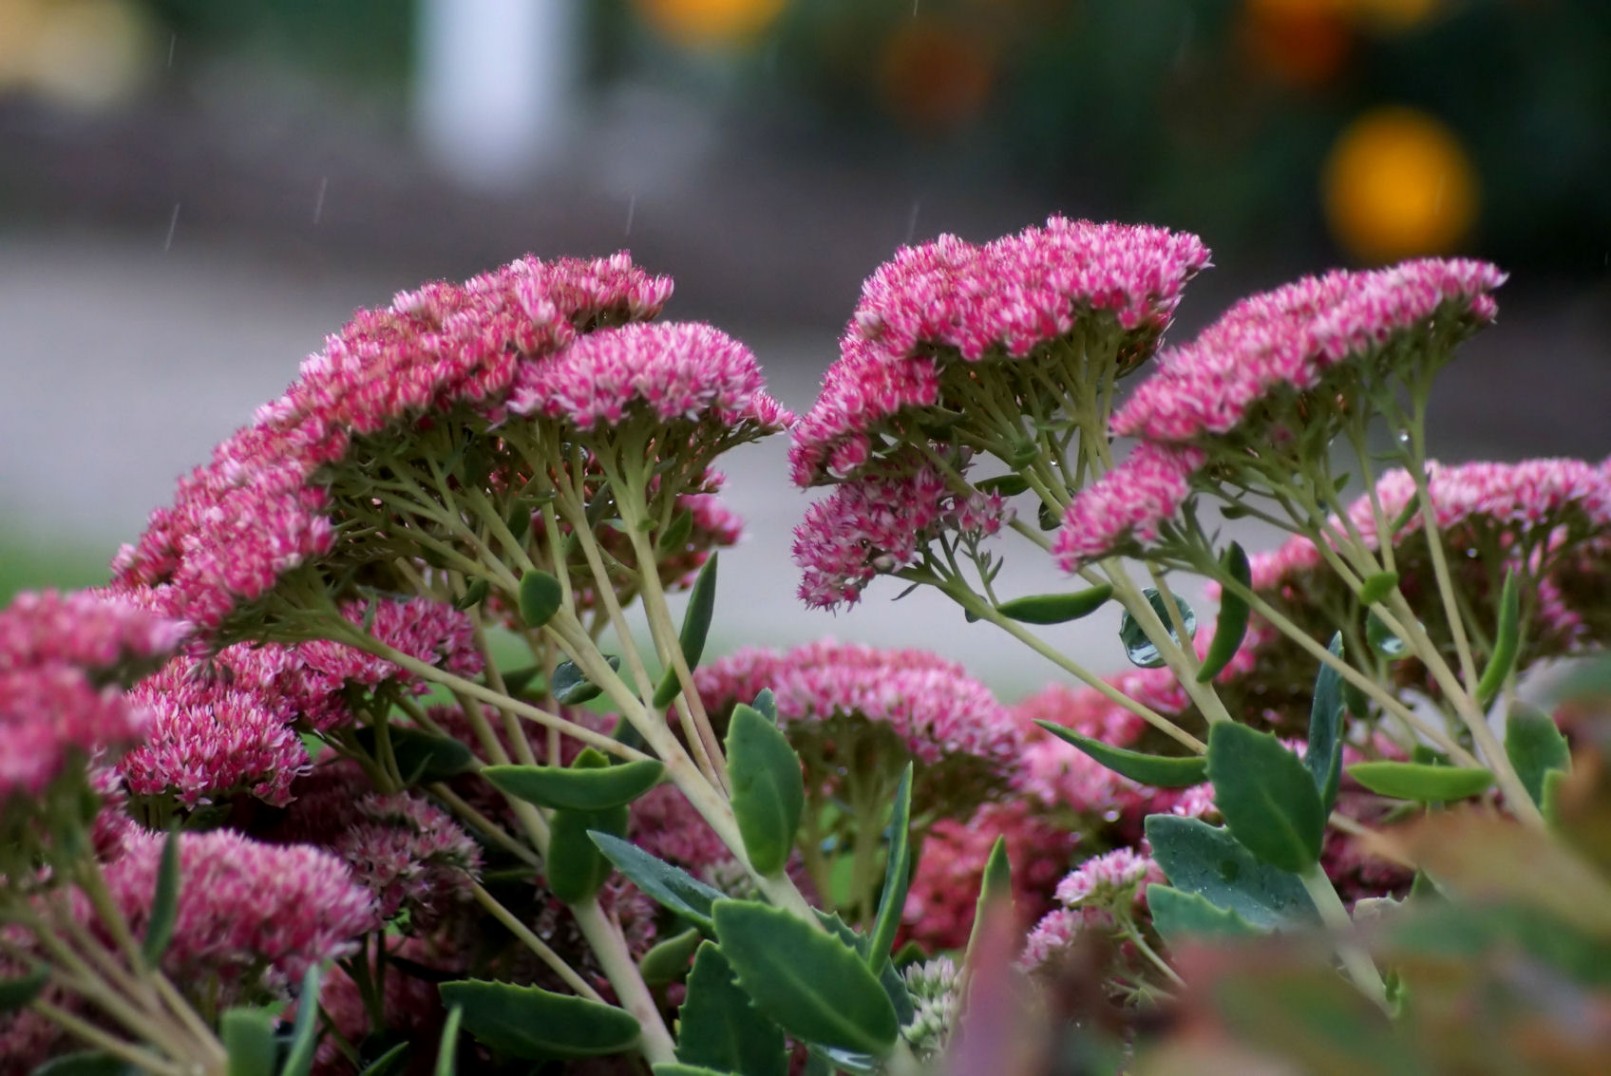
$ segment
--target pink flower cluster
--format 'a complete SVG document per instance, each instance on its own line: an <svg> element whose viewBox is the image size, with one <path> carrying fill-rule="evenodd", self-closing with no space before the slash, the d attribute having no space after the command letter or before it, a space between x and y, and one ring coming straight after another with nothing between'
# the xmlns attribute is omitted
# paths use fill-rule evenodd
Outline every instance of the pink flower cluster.
<svg viewBox="0 0 1611 1076"><path fill-rule="evenodd" d="M1303 392L1317 387L1330 371L1344 365L1363 369L1380 359L1392 364L1406 360L1393 352L1400 344L1423 350L1406 356L1409 362L1436 361L1450 343L1494 319L1496 308L1491 292L1505 281L1505 274L1490 264L1478 261L1423 259L1380 270L1330 272L1241 300L1194 341L1160 355L1158 372L1142 384L1111 421L1114 434L1180 443L1227 433L1242 425L1260 402L1281 391Z"/></svg>
<svg viewBox="0 0 1611 1076"><path fill-rule="evenodd" d="M105 680L133 667L161 660L181 641L186 627L111 596L89 591L67 595L43 592L21 594L0 615L0 803L9 804L18 796L37 799L78 760L79 765L101 752L120 752L138 742L147 727L148 714L123 696L120 685Z"/></svg>
<svg viewBox="0 0 1611 1076"><path fill-rule="evenodd" d="M472 625L465 614L444 603L425 597L415 597L405 600L349 601L342 606L342 615L353 624L368 624L368 633L394 649L421 662L463 675L477 675L484 668L484 656L475 642ZM427 689L392 662L339 643L321 640L300 645L296 650L311 672L334 682L374 688L388 681L409 681L417 694Z"/></svg>
<svg viewBox="0 0 1611 1076"><path fill-rule="evenodd" d="M700 323L633 324L585 336L547 362L524 366L515 377L507 405L513 413L566 422L582 430L621 424L636 407L644 409L660 423L711 416L722 426L752 425L760 432L777 432L793 421L793 416L765 392L760 370L750 350L721 331Z"/></svg>
<svg viewBox="0 0 1611 1076"><path fill-rule="evenodd" d="M301 375L280 398L260 408L254 420L217 447L210 461L181 481L172 505L156 510L138 542L121 550L114 562L115 583L122 588L159 588L160 607L209 630L218 627L237 605L261 598L292 568L329 553L336 539L324 469L346 458L358 439L422 422L428 414L461 406L490 425L505 418L509 393L520 370L562 350L591 328L656 315L671 289L668 278L647 276L622 253L608 259L540 261L530 256L456 286L437 282L398 296L389 308L361 312L302 367Z"/></svg>
<svg viewBox="0 0 1611 1076"><path fill-rule="evenodd" d="M1049 342L1067 337L1097 314L1110 315L1121 337L1116 349L1145 351L1169 323L1185 283L1208 264L1208 251L1195 236L1152 227L1072 221L1054 215L1046 224L978 246L948 235L921 246L903 248L869 278L841 344L841 358L827 374L819 400L794 428L790 461L793 479L800 487L849 476L871 456L871 431L906 409L933 407L939 400L939 365L953 354L970 363L989 358L1022 359Z"/></svg>
<svg viewBox="0 0 1611 1076"><path fill-rule="evenodd" d="M695 671L695 683L701 695L713 709L750 701L764 688L774 691L780 721L785 726L846 717L889 726L921 764L934 765L953 755L973 756L1005 772L1016 760L1024 744L1021 730L985 687L966 676L960 666L919 650L890 650L824 641L782 652L747 647Z"/></svg>
<svg viewBox="0 0 1611 1076"><path fill-rule="evenodd" d="M1175 516L1190 494L1190 478L1204 463L1206 456L1200 449L1145 442L1136 446L1124 462L1076 494L1068 506L1053 546L1053 554L1061 569L1071 573L1096 560L1157 539L1162 526Z"/></svg>
<svg viewBox="0 0 1611 1076"><path fill-rule="evenodd" d="M201 993L215 989L214 1001L265 1000L264 993L282 995L313 966L351 953L357 937L377 927L373 898L334 856L311 847L265 845L229 830L179 836L180 880L174 937L162 958L163 969L173 980ZM143 935L150 912L164 839L156 834L132 834L121 856L105 867L106 882L115 903L137 937Z"/></svg>
<svg viewBox="0 0 1611 1076"><path fill-rule="evenodd" d="M1165 881L1162 872L1151 858L1126 847L1085 860L1057 886L1056 898L1062 906L1053 910L1038 922L1026 941L1019 965L1029 972L1056 960L1089 931L1111 932L1118 916L1132 916L1145 905L1145 888L1148 883Z"/></svg>
<svg viewBox="0 0 1611 1076"><path fill-rule="evenodd" d="M354 804L351 819L329 849L350 867L355 879L375 896L378 918L388 922L406 907L411 912L416 929L443 915L449 905L469 901L472 883L480 876L481 848L447 812L415 795L400 793L391 795L369 794Z"/></svg>
<svg viewBox="0 0 1611 1076"><path fill-rule="evenodd" d="M965 497L952 490L944 477L929 465L919 463L907 471L868 474L838 485L828 497L811 505L794 533L792 553L803 574L798 594L808 607L829 609L855 604L864 588L879 574L893 574L911 565L930 542L947 532L972 540L996 534L1013 516L1002 495L977 493Z"/></svg>

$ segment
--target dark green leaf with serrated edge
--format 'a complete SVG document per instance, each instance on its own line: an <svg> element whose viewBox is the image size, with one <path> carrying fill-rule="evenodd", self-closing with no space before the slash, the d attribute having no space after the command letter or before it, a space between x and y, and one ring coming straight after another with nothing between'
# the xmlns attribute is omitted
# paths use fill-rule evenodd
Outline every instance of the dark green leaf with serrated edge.
<svg viewBox="0 0 1611 1076"><path fill-rule="evenodd" d="M41 993L49 978L47 969L40 967L26 974L0 982L0 1015L9 1013L28 1005Z"/></svg>
<svg viewBox="0 0 1611 1076"><path fill-rule="evenodd" d="M361 1071L360 1076L385 1076L401 1069L402 1064L407 1061L411 1044L405 1041L397 1043L365 1066ZM452 1076L451 1070L447 1076Z"/></svg>
<svg viewBox="0 0 1611 1076"><path fill-rule="evenodd" d="M639 970L646 983L652 986L666 984L680 980L689 969L689 963L701 941L702 935L698 929L690 929L656 943L639 961Z"/></svg>
<svg viewBox="0 0 1611 1076"><path fill-rule="evenodd" d="M625 803L611 807L595 810L558 809L551 814L548 852L544 867L548 889L559 899L570 904L583 903L595 895L611 874L611 863L601 852L589 835L595 831L623 837L629 822L629 808ZM574 770L602 772L608 766L608 759L594 748L586 748L571 763Z"/></svg>
<svg viewBox="0 0 1611 1076"><path fill-rule="evenodd" d="M660 1063L652 1066L653 1076L744 1076L740 1073L723 1071L701 1066L678 1063Z"/></svg>
<svg viewBox="0 0 1611 1076"><path fill-rule="evenodd" d="M1239 649L1245 636L1249 620L1250 608L1247 601L1226 586L1221 592L1214 636L1210 642L1196 677L1198 683L1208 683L1226 667ZM1251 587L1251 571L1247 554L1240 544L1233 541L1222 556L1220 566L1229 578L1246 587Z"/></svg>
<svg viewBox="0 0 1611 1076"><path fill-rule="evenodd" d="M1340 776L1342 756L1343 679L1335 669L1323 664L1316 678L1311 709L1307 751L1304 760L1319 793L1324 813L1329 814L1336 798ZM1341 632L1334 635L1329 647L1330 652L1340 659L1344 652Z"/></svg>
<svg viewBox="0 0 1611 1076"><path fill-rule="evenodd" d="M161 854L144 938L141 943L141 953L148 965L158 966L171 941L177 917L180 882L179 830L175 828L167 832Z"/></svg>
<svg viewBox="0 0 1611 1076"><path fill-rule="evenodd" d="M680 1010L677 1058L684 1063L753 1076L784 1076L789 1067L783 1029L761 1014L736 980L735 973L723 950L709 941L700 944L687 985L687 999Z"/></svg>
<svg viewBox="0 0 1611 1076"><path fill-rule="evenodd" d="M752 707L738 703L731 716L725 744L732 789L731 798L733 810L748 857L759 874L770 876L782 871L793 848L805 800L801 762L779 727Z"/></svg>
<svg viewBox="0 0 1611 1076"><path fill-rule="evenodd" d="M534 629L543 627L557 614L563 603L563 589L558 577L545 571L535 569L525 572L519 583L518 603L522 621L527 628Z"/></svg>
<svg viewBox="0 0 1611 1076"><path fill-rule="evenodd" d="M718 555L713 551L700 570L690 591L689 602L679 636L679 647L690 671L696 667L703 654L713 614L716 588ZM654 707L666 707L682 689L674 667L667 667L652 699Z"/></svg>
<svg viewBox="0 0 1611 1076"><path fill-rule="evenodd" d="M506 765L485 767L479 773L499 789L519 799L539 806L577 810L600 810L627 805L656 785L665 771L663 764L652 758L592 769L540 766Z"/></svg>
<svg viewBox="0 0 1611 1076"><path fill-rule="evenodd" d="M965 968L970 967L975 954L975 949L982 935L991 910L998 904L1004 902L1011 904L1013 900L1011 869L1005 836L998 836L986 861L976 902L975 916L963 962Z"/></svg>
<svg viewBox="0 0 1611 1076"><path fill-rule="evenodd" d="M320 1030L318 1015L319 1007L316 1001L320 994L320 985L323 974L321 967L316 964L309 967L304 976L298 996L311 1002L300 1006L292 1031L286 1059L279 1076L306 1076L311 1068Z"/></svg>
<svg viewBox="0 0 1611 1076"><path fill-rule="evenodd" d="M1194 786L1207 780L1207 762L1203 756L1170 757L1150 755L1128 749L1115 747L1094 739L1080 735L1065 727L1045 720L1037 720L1036 724L1094 759L1107 768L1136 782L1158 788L1178 788Z"/></svg>
<svg viewBox="0 0 1611 1076"><path fill-rule="evenodd" d="M475 765L474 757L468 747L456 740L415 729L389 725L387 734L400 776L406 785L426 784L447 779L471 771ZM354 738L358 746L372 757L378 757L378 737L375 727L367 726L354 731Z"/></svg>
<svg viewBox="0 0 1611 1076"><path fill-rule="evenodd" d="M273 1076L278 1047L275 1040L276 1020L268 1011L260 1008L232 1008L223 1013L219 1021L219 1036L228 1057L228 1076Z"/></svg>
<svg viewBox="0 0 1611 1076"><path fill-rule="evenodd" d="M1305 765L1274 736L1228 722L1219 722L1210 729L1207 759L1209 776L1214 786L1216 805L1234 837L1258 858L1286 871L1303 872L1318 862L1327 817L1313 779Z"/></svg>
<svg viewBox="0 0 1611 1076"><path fill-rule="evenodd" d="M463 1008L463 1027L478 1041L498 1053L526 1060L564 1060L615 1054L635 1048L641 1035L638 1021L623 1009L582 998L550 992L537 987L473 979L441 984L439 990L445 1006Z"/></svg>
<svg viewBox="0 0 1611 1076"><path fill-rule="evenodd" d="M451 1006L439 1037L438 1052L433 1071L433 1076L456 1076L457 1064L458 1041L463 1019L463 1008L460 1004Z"/></svg>
<svg viewBox="0 0 1611 1076"><path fill-rule="evenodd" d="M1352 778L1371 792L1400 799L1437 803L1469 798L1487 790L1494 783L1494 776L1488 769L1389 761L1359 762L1346 770Z"/></svg>
<svg viewBox="0 0 1611 1076"><path fill-rule="evenodd" d="M1507 718L1505 742L1506 753L1522 783L1535 803L1542 807L1546 777L1552 773L1569 771L1571 761L1568 743L1551 716L1534 708L1519 704L1512 708Z"/></svg>
<svg viewBox="0 0 1611 1076"><path fill-rule="evenodd" d="M753 708L775 724L778 720L778 716L775 693L769 688L760 690L752 704Z"/></svg>
<svg viewBox="0 0 1611 1076"><path fill-rule="evenodd" d="M711 911L714 902L725 897L722 892L696 879L684 871L613 835L594 832L589 837L602 854L625 876L644 892L669 910L683 916L708 933L712 930Z"/></svg>
<svg viewBox="0 0 1611 1076"><path fill-rule="evenodd" d="M138 1076L139 1070L110 1055L97 1051L81 1051L59 1057L44 1063L33 1070L31 1076Z"/></svg>
<svg viewBox="0 0 1611 1076"><path fill-rule="evenodd" d="M1114 589L1108 584L1100 584L1081 591L1065 594L1046 594L1020 597L1003 603L997 608L1002 616L1018 622L1039 625L1055 625L1083 618L1095 612L1111 598Z"/></svg>
<svg viewBox="0 0 1611 1076"><path fill-rule="evenodd" d="M897 1015L897 1022L903 1027L914 1017L915 1011L904 979L892 962L885 962L878 972L880 981ZM815 913L818 920L833 934L869 963L871 950L869 936L858 932L843 921L838 914L816 909Z"/></svg>
<svg viewBox="0 0 1611 1076"><path fill-rule="evenodd" d="M1366 577L1362 582L1359 594L1359 601L1366 605L1376 604L1384 599L1392 592L1399 582L1399 574L1395 571L1382 571Z"/></svg>
<svg viewBox="0 0 1611 1076"><path fill-rule="evenodd" d="M884 883L868 942L867 958L870 967L877 973L885 965L903 914L911 875L910 812L914 765L908 761L899 783L889 824L890 839L887 853Z"/></svg>
<svg viewBox="0 0 1611 1076"><path fill-rule="evenodd" d="M1234 911L1218 907L1200 894L1187 892L1171 886L1152 884L1146 888L1147 905L1153 925L1168 945L1177 946L1186 941L1257 935L1263 932Z"/></svg>
<svg viewBox="0 0 1611 1076"><path fill-rule="evenodd" d="M567 660L559 663L554 672L550 685L550 693L557 702L566 705L579 705L598 697L603 689L589 680L574 662ZM614 655L608 655L605 660L612 669L619 670L622 659Z"/></svg>
<svg viewBox="0 0 1611 1076"><path fill-rule="evenodd" d="M790 1034L803 1041L883 1057L897 1040L899 1030L895 1010L879 981L853 948L785 911L754 902L722 900L714 904L713 915L717 937L742 986L759 1009Z"/></svg>
<svg viewBox="0 0 1611 1076"><path fill-rule="evenodd" d="M1217 907L1233 911L1250 924L1262 930L1301 928L1319 924L1318 914L1303 884L1295 875L1260 862L1224 828L1212 826L1197 819L1154 814L1146 819L1145 830L1153 855L1173 887L1203 897Z"/></svg>
<svg viewBox="0 0 1611 1076"><path fill-rule="evenodd" d="M1520 653L1520 631L1519 592L1517 572L1513 569L1508 571L1502 589L1493 650L1476 687L1476 700L1480 706L1487 707L1497 695L1514 668Z"/></svg>
<svg viewBox="0 0 1611 1076"><path fill-rule="evenodd" d="M1158 668L1166 664L1161 652L1138 621L1126 610L1121 620L1120 637L1127 656L1132 663L1143 668ZM1196 631L1195 613L1185 599L1174 594L1174 603L1185 631L1186 639L1180 640L1170 610L1162 594L1154 588L1144 588L1143 595L1171 638L1179 645L1188 646Z"/></svg>

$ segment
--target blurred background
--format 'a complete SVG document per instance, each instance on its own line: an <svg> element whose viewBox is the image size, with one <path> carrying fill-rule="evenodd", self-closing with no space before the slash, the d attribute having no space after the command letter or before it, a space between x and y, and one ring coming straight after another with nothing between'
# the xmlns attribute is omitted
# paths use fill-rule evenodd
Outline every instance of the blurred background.
<svg viewBox="0 0 1611 1076"><path fill-rule="evenodd" d="M1611 2L1588 0L415 0L0 0L0 599L19 586L100 582L115 545L136 535L176 478L294 376L297 363L350 315L426 278L459 278L523 254L605 254L621 248L679 282L668 317L713 320L752 344L785 404L807 409L864 277L898 246L948 232L983 241L1052 214L1157 223L1202 234L1218 266L1189 289L1174 336L1183 338L1243 293L1336 265L1368 265L1431 252L1486 256L1511 270L1499 325L1472 342L1447 373L1432 438L1444 456L1607 455L1611 435ZM792 642L822 635L937 648L1015 695L1048 671L921 594L893 605L894 584L875 586L861 607L834 618L799 607L786 547L808 497L787 486L781 441L734 454L729 499L751 522L748 542L723 562L726 641ZM1123 661L1107 622L1066 638L1102 669ZM1057 585L1049 566L1019 562L1008 569L1024 589Z"/></svg>

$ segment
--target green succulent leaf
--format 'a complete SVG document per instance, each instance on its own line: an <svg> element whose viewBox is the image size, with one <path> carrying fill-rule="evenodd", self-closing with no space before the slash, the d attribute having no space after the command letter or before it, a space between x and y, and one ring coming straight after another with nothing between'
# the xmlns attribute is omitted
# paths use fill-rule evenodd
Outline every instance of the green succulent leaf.
<svg viewBox="0 0 1611 1076"><path fill-rule="evenodd" d="M1215 803L1234 837L1258 858L1278 868L1299 874L1318 863L1327 816L1314 780L1305 765L1273 736L1230 722L1219 722L1210 729L1207 759L1209 776L1215 788Z"/></svg>
<svg viewBox="0 0 1611 1076"><path fill-rule="evenodd" d="M1516 666L1520 651L1520 620L1518 574L1512 568L1506 575L1501 594L1498 620L1493 649L1475 690L1477 703L1486 708L1497 695Z"/></svg>
<svg viewBox="0 0 1611 1076"><path fill-rule="evenodd" d="M526 802L544 807L577 810L600 810L627 805L654 787L664 774L664 765L653 758L594 768L509 765L484 767L480 774L501 790Z"/></svg>
<svg viewBox="0 0 1611 1076"><path fill-rule="evenodd" d="M1329 814L1336 798L1341 773L1344 699L1342 676L1331 667L1323 664L1317 676L1312 702L1305 764L1314 779L1324 813ZM1329 647L1330 652L1340 659L1344 652L1341 632L1334 635Z"/></svg>
<svg viewBox="0 0 1611 1076"><path fill-rule="evenodd" d="M1011 907L1013 900L1011 868L1005 836L998 836L987 859L976 903L976 912L963 963L965 968L971 966L991 912L1003 903Z"/></svg>
<svg viewBox="0 0 1611 1076"><path fill-rule="evenodd" d="M1187 892L1172 886L1153 884L1148 886L1146 894L1148 908L1154 926L1168 945L1177 946L1184 941L1207 938L1222 938L1259 935L1261 931L1235 911L1217 906L1200 894Z"/></svg>
<svg viewBox="0 0 1611 1076"><path fill-rule="evenodd" d="M1359 601L1365 605L1372 605L1381 602L1397 587L1400 577L1396 571L1382 571L1366 577L1362 582L1359 594Z"/></svg>
<svg viewBox="0 0 1611 1076"><path fill-rule="evenodd" d="M592 898L608 878L612 868L611 862L604 856L590 835L595 832L624 836L629 822L629 808L625 803L601 809L558 809L550 816L550 837L545 869L548 888L559 899L570 904L582 903ZM604 772L609 761L599 752L590 748L583 751L572 765L578 771Z"/></svg>
<svg viewBox="0 0 1611 1076"><path fill-rule="evenodd" d="M275 1039L276 1019L265 1009L253 1007L227 1009L219 1019L219 1036L228 1057L228 1076L273 1076L278 1047Z"/></svg>
<svg viewBox="0 0 1611 1076"><path fill-rule="evenodd" d="M998 605L998 611L1002 616L1018 622L1039 625L1055 625L1080 619L1094 613L1112 597L1113 589L1110 584L1100 584L1074 593L1033 595L1010 600Z"/></svg>
<svg viewBox="0 0 1611 1076"><path fill-rule="evenodd" d="M399 1069L407 1059L411 1044L406 1041L397 1043L365 1066L361 1071L360 1076L385 1076ZM450 1069L446 1076L454 1076Z"/></svg>
<svg viewBox="0 0 1611 1076"><path fill-rule="evenodd" d="M700 570L690 591L689 602L679 636L679 647L690 671L697 666L703 654L713 616L717 576L718 555L713 551ZM674 667L667 667L652 699L653 705L662 708L670 704L681 691L681 685Z"/></svg>
<svg viewBox="0 0 1611 1076"><path fill-rule="evenodd" d="M641 1032L638 1021L622 1009L575 996L556 994L537 987L473 979L442 983L439 989L445 1007L463 1009L463 1025L477 1041L500 1054L526 1060L567 1060L621 1053L636 1046Z"/></svg>
<svg viewBox="0 0 1611 1076"><path fill-rule="evenodd" d="M1199 756L1168 757L1151 755L1110 745L1045 720L1037 720L1036 724L1094 759L1110 770L1139 783L1159 788L1181 788L1200 784L1208 779L1206 758Z"/></svg>
<svg viewBox="0 0 1611 1076"><path fill-rule="evenodd" d="M652 986L664 985L682 979L689 969L689 962L702 940L702 935L696 927L656 943L639 961L639 970L646 983Z"/></svg>
<svg viewBox="0 0 1611 1076"><path fill-rule="evenodd" d="M683 508L675 513L657 541L656 550L657 554L663 557L672 557L684 551L692 534L694 522L692 511Z"/></svg>
<svg viewBox="0 0 1611 1076"><path fill-rule="evenodd" d="M558 663L550 683L550 692L555 700L564 705L579 705L598 697L602 692L602 687L591 682L576 664L567 660ZM608 655L605 660L612 670L619 670L621 659L614 655Z"/></svg>
<svg viewBox="0 0 1611 1076"><path fill-rule="evenodd" d="M563 604L563 588L558 578L551 573L535 569L526 572L520 579L518 597L518 603L522 621L530 629L538 629L547 624L558 612Z"/></svg>
<svg viewBox="0 0 1611 1076"><path fill-rule="evenodd" d="M456 1076L457 1067L458 1042L463 1019L463 1006L454 1004L450 1009L446 1018L439 1038L438 1051L433 1071L433 1076Z"/></svg>
<svg viewBox="0 0 1611 1076"><path fill-rule="evenodd" d="M309 1004L300 1006L292 1030L286 1057L279 1076L307 1076L311 1068L320 1032L319 1006L315 1000L319 997L323 970L318 964L309 967L304 976L298 997L309 999Z"/></svg>
<svg viewBox="0 0 1611 1076"><path fill-rule="evenodd" d="M1186 893L1199 895L1215 906L1233 912L1259 930L1292 929L1319 925L1319 916L1301 880L1293 873L1275 868L1255 858L1226 828L1212 826L1197 819L1155 814L1145 821L1145 831L1155 858L1172 886Z"/></svg>
<svg viewBox="0 0 1611 1076"><path fill-rule="evenodd" d="M734 813L750 862L761 875L771 876L783 871L793 847L805 801L801 761L778 726L752 707L741 703L733 709L725 745L733 788L731 799Z"/></svg>
<svg viewBox="0 0 1611 1076"><path fill-rule="evenodd" d="M1366 615L1366 638L1370 647L1383 657L1393 660L1405 657L1408 652L1408 644L1379 618L1373 609Z"/></svg>
<svg viewBox="0 0 1611 1076"><path fill-rule="evenodd" d="M754 902L723 900L715 903L713 914L717 938L741 985L758 1009L788 1033L805 1042L877 1056L885 1056L898 1039L899 1029L895 1009L881 984L855 949L786 911Z"/></svg>
<svg viewBox="0 0 1611 1076"><path fill-rule="evenodd" d="M43 967L37 967L26 974L0 981L0 1016L15 1011L29 1005L43 990L49 979L48 971Z"/></svg>
<svg viewBox="0 0 1611 1076"><path fill-rule="evenodd" d="M708 940L700 945L688 980L687 998L681 1010L677 1052L678 1061L714 1070L757 1076L784 1076L789 1066L783 1030L759 1011L735 978L735 973L724 952Z"/></svg>
<svg viewBox="0 0 1611 1076"><path fill-rule="evenodd" d="M752 704L753 708L775 724L778 720L778 715L776 698L774 692L769 688L760 690Z"/></svg>
<svg viewBox="0 0 1611 1076"><path fill-rule="evenodd" d="M866 953L869 965L875 972L881 971L887 962L904 909L911 876L912 854L910 839L910 818L914 764L908 761L900 780L889 825L890 837L884 882L869 939Z"/></svg>
<svg viewBox="0 0 1611 1076"><path fill-rule="evenodd" d="M682 870L609 833L592 832L588 835L597 848L617 869L640 889L667 909L686 918L708 934L713 930L711 914L714 903L726 897L724 893L696 879Z"/></svg>
<svg viewBox="0 0 1611 1076"><path fill-rule="evenodd" d="M1506 753L1524 786L1535 803L1542 807L1545 800L1545 784L1550 775L1568 772L1571 760L1568 743L1551 716L1530 706L1516 705L1507 716L1505 745Z"/></svg>
<svg viewBox="0 0 1611 1076"><path fill-rule="evenodd" d="M441 781L475 769L475 760L468 747L456 740L417 729L388 725L387 736L399 775L405 784L411 786ZM371 757L378 757L379 747L377 730L371 725L354 731L354 738L358 746Z"/></svg>
<svg viewBox="0 0 1611 1076"><path fill-rule="evenodd" d="M1222 588L1215 632L1196 677L1198 683L1208 683L1226 667L1239 649L1245 636L1251 610L1247 602L1229 587ZM1222 556L1219 566L1226 577L1245 587L1251 588L1251 568L1246 552L1240 544L1233 541Z"/></svg>
<svg viewBox="0 0 1611 1076"><path fill-rule="evenodd" d="M179 830L171 827L167 832L160 858L145 935L141 944L142 955L148 965L158 966L171 941L177 917L180 882L180 863Z"/></svg>
<svg viewBox="0 0 1611 1076"><path fill-rule="evenodd" d="M103 1052L90 1050L71 1053L45 1062L33 1070L31 1076L139 1076L139 1070L117 1058Z"/></svg>
<svg viewBox="0 0 1611 1076"><path fill-rule="evenodd" d="M1349 775L1371 792L1400 799L1438 803L1468 798L1486 791L1494 782L1494 775L1485 768L1438 765L1390 761L1361 762L1347 768Z"/></svg>

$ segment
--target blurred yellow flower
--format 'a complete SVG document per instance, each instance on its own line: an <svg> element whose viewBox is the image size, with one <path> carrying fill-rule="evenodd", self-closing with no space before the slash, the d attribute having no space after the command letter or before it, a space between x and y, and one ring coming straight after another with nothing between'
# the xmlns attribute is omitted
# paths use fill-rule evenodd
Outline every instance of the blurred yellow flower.
<svg viewBox="0 0 1611 1076"><path fill-rule="evenodd" d="M744 43L754 38L771 25L784 8L786 0L635 0L636 7L647 22L673 41L689 46L727 46Z"/></svg>
<svg viewBox="0 0 1611 1076"><path fill-rule="evenodd" d="M1480 184L1468 156L1453 132L1432 115L1404 107L1383 107L1364 114L1347 127L1334 144L1322 171L1322 193L1325 211L1333 236L1342 247L1364 262L1378 262L1447 251L1465 235L1476 218Z"/></svg>

